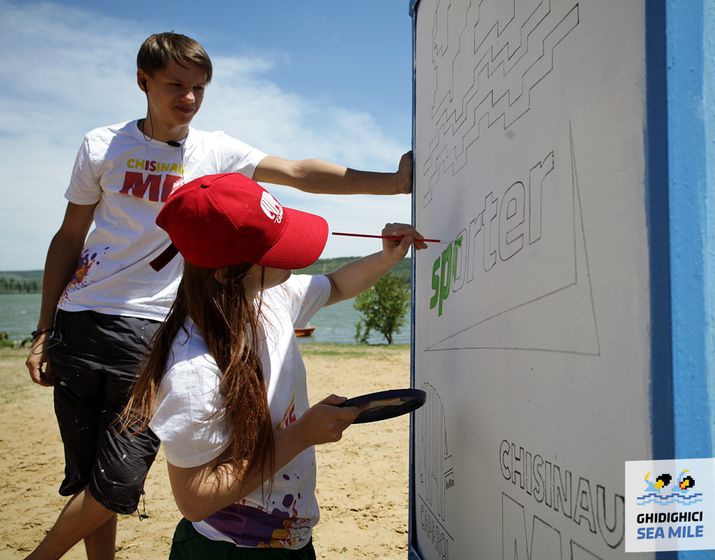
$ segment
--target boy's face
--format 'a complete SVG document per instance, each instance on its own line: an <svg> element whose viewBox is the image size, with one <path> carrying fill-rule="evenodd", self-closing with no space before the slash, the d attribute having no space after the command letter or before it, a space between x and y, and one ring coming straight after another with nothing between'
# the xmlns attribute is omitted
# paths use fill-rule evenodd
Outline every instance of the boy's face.
<svg viewBox="0 0 715 560"><path fill-rule="evenodd" d="M164 68L149 75L138 69L137 78L140 87L146 92L152 121L158 125L170 129L188 126L202 104L206 83L206 75L198 65L190 64L185 67L172 61Z"/></svg>

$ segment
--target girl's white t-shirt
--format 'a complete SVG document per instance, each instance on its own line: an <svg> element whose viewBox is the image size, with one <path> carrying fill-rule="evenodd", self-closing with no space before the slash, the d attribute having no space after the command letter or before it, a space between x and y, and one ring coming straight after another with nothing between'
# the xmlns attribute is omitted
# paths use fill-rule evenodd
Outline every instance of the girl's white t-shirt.
<svg viewBox="0 0 715 560"><path fill-rule="evenodd" d="M134 120L92 130L85 137L76 159L70 184L65 194L68 201L80 205L98 204L94 211L94 228L87 237L77 269L60 298L58 307L67 311L92 310L106 314L163 320L175 297L182 269L182 259L178 255L161 271L155 272L148 263L169 245L168 234L154 223L158 213L169 194L184 183L207 174L237 172L251 178L256 167L266 154L221 132L206 132L191 128L179 147L145 137Z"/></svg>
<svg viewBox="0 0 715 560"><path fill-rule="evenodd" d="M173 342L165 374L158 389L153 417L149 425L161 441L168 462L176 467L187 468L203 465L219 456L229 445L232 429L222 414L223 400L219 390L221 374L200 333L192 321L188 320ZM314 447L306 449L274 475L272 491L267 495L259 488L238 502L193 525L197 531L211 540L227 541L243 547L275 547L298 549L306 545L319 518L319 510L315 495L316 469ZM285 283L263 292L261 331L262 335L258 345L268 396L271 418L275 430L281 430L298 420L309 408L305 368L294 333L294 328L303 326L326 302L331 292L330 281L324 276L290 276Z"/></svg>

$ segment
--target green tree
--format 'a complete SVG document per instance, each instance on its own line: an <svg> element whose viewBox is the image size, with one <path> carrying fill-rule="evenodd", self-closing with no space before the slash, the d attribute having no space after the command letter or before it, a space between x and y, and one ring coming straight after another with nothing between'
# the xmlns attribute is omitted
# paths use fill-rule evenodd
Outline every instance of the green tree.
<svg viewBox="0 0 715 560"><path fill-rule="evenodd" d="M357 296L354 303L354 308L359 312L361 316L356 325L356 340L361 343L366 343L372 330L379 332L386 340L388 344L392 344L393 334L404 325L406 318L406 313L409 308L410 300L409 286L402 280L389 272L379 280L373 287Z"/></svg>
<svg viewBox="0 0 715 560"><path fill-rule="evenodd" d="M9 347L13 347L14 345L13 341L11 340L10 339L8 333L4 331L0 331L0 348Z"/></svg>

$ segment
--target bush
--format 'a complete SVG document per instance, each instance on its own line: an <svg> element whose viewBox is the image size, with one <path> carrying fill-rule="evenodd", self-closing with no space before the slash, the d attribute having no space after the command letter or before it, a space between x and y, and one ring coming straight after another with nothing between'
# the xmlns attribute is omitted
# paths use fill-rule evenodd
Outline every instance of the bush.
<svg viewBox="0 0 715 560"><path fill-rule="evenodd" d="M4 331L0 331L0 348L9 347L13 347L15 346L14 342L10 339L8 333Z"/></svg>
<svg viewBox="0 0 715 560"><path fill-rule="evenodd" d="M354 308L362 315L356 326L356 340L361 343L366 343L372 330L379 332L386 340L388 344L392 344L393 334L405 324L405 318L410 302L409 286L402 280L389 272L379 280L373 287L357 296L354 303Z"/></svg>

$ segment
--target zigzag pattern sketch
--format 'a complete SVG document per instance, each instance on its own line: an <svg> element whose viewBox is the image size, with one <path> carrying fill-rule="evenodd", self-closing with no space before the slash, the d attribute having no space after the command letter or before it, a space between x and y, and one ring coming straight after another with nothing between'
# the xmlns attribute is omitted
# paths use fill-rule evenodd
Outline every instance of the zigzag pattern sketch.
<svg viewBox="0 0 715 560"><path fill-rule="evenodd" d="M441 178L450 171L453 176L466 164L468 149L481 138L484 128L501 121L505 130L514 125L531 107L531 91L554 70L554 49L579 24L579 4L575 5L562 17L552 11L550 0L523 2L512 1L510 13L501 20L497 19L485 33L481 31L488 25L482 16L485 0L472 0L463 6L453 5L442 0L436 4L433 32L433 62L435 77L432 111L434 134L429 144L427 157L422 164L422 175L427 178L427 186L423 201L424 206L428 205ZM449 45L449 23L464 20L464 26L453 45ZM460 81L465 85L454 85Z"/></svg>

